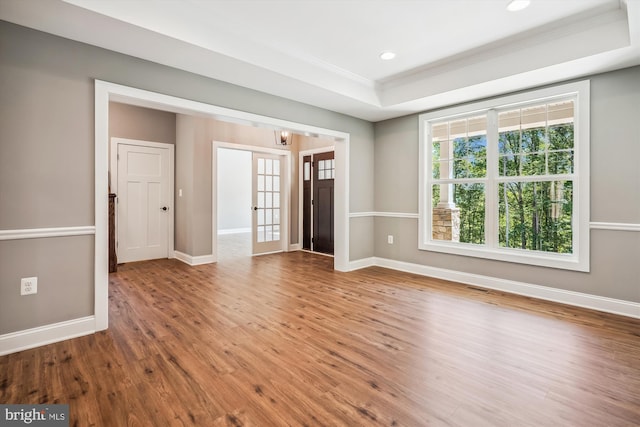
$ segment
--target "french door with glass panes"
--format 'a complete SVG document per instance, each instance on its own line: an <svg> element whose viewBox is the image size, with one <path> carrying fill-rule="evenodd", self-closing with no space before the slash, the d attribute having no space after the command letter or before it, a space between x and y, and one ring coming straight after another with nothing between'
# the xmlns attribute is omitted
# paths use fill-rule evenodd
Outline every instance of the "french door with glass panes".
<svg viewBox="0 0 640 427"><path fill-rule="evenodd" d="M283 243L281 237L282 218L281 211L281 186L283 166L282 156L259 153L253 153L252 186L253 209L252 224L252 233L253 237L252 250L253 255L275 252L283 250Z"/></svg>

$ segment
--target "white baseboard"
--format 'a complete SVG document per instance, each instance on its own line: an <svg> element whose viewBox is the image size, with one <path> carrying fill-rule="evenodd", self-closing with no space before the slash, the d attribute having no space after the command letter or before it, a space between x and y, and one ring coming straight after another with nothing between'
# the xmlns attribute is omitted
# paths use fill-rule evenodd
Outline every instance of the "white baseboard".
<svg viewBox="0 0 640 427"><path fill-rule="evenodd" d="M298 251L302 249L301 246L301 244L297 243L295 244L290 244L288 248L288 252Z"/></svg>
<svg viewBox="0 0 640 427"><path fill-rule="evenodd" d="M174 257L179 260L191 266L207 264L215 262L213 254L208 255L198 256L193 256L174 250Z"/></svg>
<svg viewBox="0 0 640 427"><path fill-rule="evenodd" d="M378 258L374 257L370 257L354 261L350 261L349 266L349 270L347 271L352 271L377 265L376 263Z"/></svg>
<svg viewBox="0 0 640 427"><path fill-rule="evenodd" d="M640 303L621 300L589 294L565 290L509 280L446 269L375 257L350 262L350 271L371 266L377 266L460 283L517 294L560 303L636 318L640 318Z"/></svg>
<svg viewBox="0 0 640 427"><path fill-rule="evenodd" d="M82 318L51 324L16 332L0 335L0 356L25 350L57 342L91 334L95 332L96 323L94 316L88 316Z"/></svg>
<svg viewBox="0 0 640 427"><path fill-rule="evenodd" d="M236 234L243 233L251 233L252 229L249 227L250 228L245 228L225 229L218 229L217 234L220 235Z"/></svg>

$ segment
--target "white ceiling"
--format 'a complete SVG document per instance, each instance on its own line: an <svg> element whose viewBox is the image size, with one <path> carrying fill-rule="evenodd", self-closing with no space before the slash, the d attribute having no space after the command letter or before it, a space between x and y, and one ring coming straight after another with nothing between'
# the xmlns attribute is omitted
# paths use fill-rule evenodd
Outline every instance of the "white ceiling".
<svg viewBox="0 0 640 427"><path fill-rule="evenodd" d="M604 71L640 64L640 0L532 0L530 7L520 12L507 12L507 0L167 0L0 0L0 19L261 91L374 121ZM387 49L398 54L393 61L380 61L379 54Z"/></svg>

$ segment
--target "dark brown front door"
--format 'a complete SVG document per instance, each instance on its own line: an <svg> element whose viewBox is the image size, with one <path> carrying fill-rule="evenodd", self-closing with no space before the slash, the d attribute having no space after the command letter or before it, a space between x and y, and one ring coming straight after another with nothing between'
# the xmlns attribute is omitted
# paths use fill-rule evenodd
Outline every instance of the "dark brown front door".
<svg viewBox="0 0 640 427"><path fill-rule="evenodd" d="M334 189L335 167L334 152L314 154L313 161L313 250L321 253L333 254L334 250Z"/></svg>

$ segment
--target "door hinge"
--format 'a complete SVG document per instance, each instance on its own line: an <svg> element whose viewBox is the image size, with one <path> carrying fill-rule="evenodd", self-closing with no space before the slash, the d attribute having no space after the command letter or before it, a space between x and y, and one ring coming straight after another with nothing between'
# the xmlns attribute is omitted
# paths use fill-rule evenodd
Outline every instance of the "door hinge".
<svg viewBox="0 0 640 427"><path fill-rule="evenodd" d="M314 201L312 198L311 203L312 207L314 205Z"/></svg>

